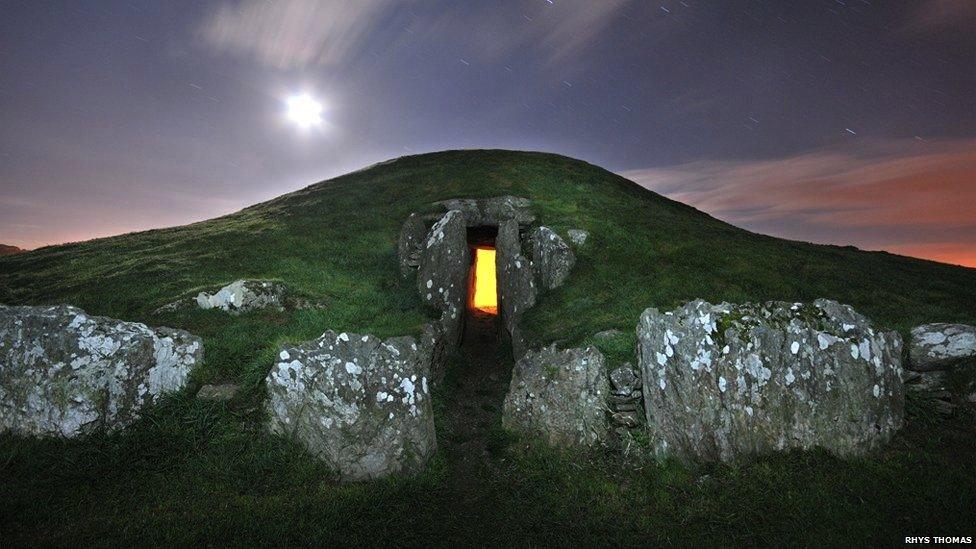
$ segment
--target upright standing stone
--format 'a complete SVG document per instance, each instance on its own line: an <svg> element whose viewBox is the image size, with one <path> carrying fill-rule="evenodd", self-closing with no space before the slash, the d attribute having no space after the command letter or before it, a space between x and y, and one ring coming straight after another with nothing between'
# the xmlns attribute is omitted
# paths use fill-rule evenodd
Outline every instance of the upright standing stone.
<svg viewBox="0 0 976 549"><path fill-rule="evenodd" d="M559 351L551 347L535 352L529 351L516 363L509 391L504 402L503 425L507 428L538 437L555 446L588 446L600 440L607 434L606 399L610 390L603 356L595 347L566 349Z"/></svg>
<svg viewBox="0 0 976 549"><path fill-rule="evenodd" d="M447 331L447 338L456 344L463 321L463 313L468 290L467 285L470 262L465 221L461 211L453 210L443 216L430 230L423 247L417 280L418 291L425 302L442 312L442 320Z"/></svg>
<svg viewBox="0 0 976 549"><path fill-rule="evenodd" d="M411 213L403 225L399 234L397 248L398 262L400 270L402 276L406 277L411 272L419 266L425 238L428 232L421 216L415 213Z"/></svg>
<svg viewBox="0 0 976 549"><path fill-rule="evenodd" d="M397 337L381 341L373 336L327 331L321 338L296 346L286 346L280 350L277 361L267 378L269 425L272 431L292 438L333 467L344 480L361 480L421 471L437 448L424 357L412 337Z"/></svg>
<svg viewBox="0 0 976 549"><path fill-rule="evenodd" d="M534 229L530 234L528 239L531 252L532 262L536 277L542 287L546 289L553 289L563 284L575 264L575 256L570 248L559 235L547 227L542 226Z"/></svg>
<svg viewBox="0 0 976 549"><path fill-rule="evenodd" d="M519 358L525 351L525 344L518 329L518 321L521 314L534 305L537 294L531 263L523 254L519 234L519 224L514 220L501 222L496 240L496 249L497 281L499 296L499 307L503 323L511 337L514 357Z"/></svg>
<svg viewBox="0 0 976 549"><path fill-rule="evenodd" d="M667 313L650 308L641 315L637 330L646 418L652 441L659 452L693 460L732 460L739 457L786 449L820 447L842 456L861 454L889 439L902 424L904 402L901 361L901 338L897 332L876 332L868 320L849 307L823 299L811 305L774 302L758 305L710 304L699 300Z"/></svg>

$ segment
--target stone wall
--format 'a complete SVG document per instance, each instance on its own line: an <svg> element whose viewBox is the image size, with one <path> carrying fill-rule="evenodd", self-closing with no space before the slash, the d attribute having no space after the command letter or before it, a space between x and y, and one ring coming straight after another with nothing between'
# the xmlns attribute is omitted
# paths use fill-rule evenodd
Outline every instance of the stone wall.
<svg viewBox="0 0 976 549"><path fill-rule="evenodd" d="M541 288L551 290L561 286L568 277L575 264L576 258L569 246L556 232L545 226L535 227L529 234L527 245L530 252L535 280Z"/></svg>
<svg viewBox="0 0 976 549"><path fill-rule="evenodd" d="M617 429L618 434L624 434L639 426L643 423L644 411L642 385L642 376L640 370L633 368L632 363L626 363L610 371L611 392L608 396L609 410L611 414L611 421Z"/></svg>

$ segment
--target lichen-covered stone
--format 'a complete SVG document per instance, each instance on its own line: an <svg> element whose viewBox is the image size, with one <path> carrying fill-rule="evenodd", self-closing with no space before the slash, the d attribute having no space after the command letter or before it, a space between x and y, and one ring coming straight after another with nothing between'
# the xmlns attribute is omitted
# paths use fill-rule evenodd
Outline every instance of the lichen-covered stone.
<svg viewBox="0 0 976 549"><path fill-rule="evenodd" d="M610 378L613 388L613 393L619 395L630 395L637 386L639 379L630 363L626 363L611 371Z"/></svg>
<svg viewBox="0 0 976 549"><path fill-rule="evenodd" d="M165 328L151 328L143 324L89 315L79 308L62 305L50 307L0 307L0 431L24 435L73 437L101 430L111 430L127 426L140 417L142 410L158 401L165 393L182 389L192 368L202 360L203 347L200 339L184 331Z"/></svg>
<svg viewBox="0 0 976 549"><path fill-rule="evenodd" d="M575 256L570 248L560 236L549 228L544 226L535 228L529 235L528 241L534 271L537 279L542 287L546 289L553 289L563 284L575 264Z"/></svg>
<svg viewBox="0 0 976 549"><path fill-rule="evenodd" d="M611 415L611 419L614 424L621 427L632 428L639 426L640 420L636 410L629 410L627 411L619 411L615 412Z"/></svg>
<svg viewBox="0 0 976 549"><path fill-rule="evenodd" d="M432 386L437 386L443 379L446 372L448 356L451 350L447 336L455 329L452 322L447 322L443 319L425 323L420 339L420 346L422 365L422 369Z"/></svg>
<svg viewBox="0 0 976 549"><path fill-rule="evenodd" d="M849 307L824 299L810 305L773 302L760 305L711 304L697 300L668 313L649 308L641 316L637 329L646 421L656 451L695 461L730 460L744 456L794 448L820 447L842 456L860 454L886 441L902 425L904 400L901 361L901 338L897 332L876 332L868 320Z"/></svg>
<svg viewBox="0 0 976 549"><path fill-rule="evenodd" d="M423 301L442 312L442 321L447 331L446 336L449 342L456 342L459 337L467 291L467 283L470 264L470 253L468 249L466 227L462 213L456 210L451 210L435 223L427 235L423 247L417 279L417 288Z"/></svg>
<svg viewBox="0 0 976 549"><path fill-rule="evenodd" d="M261 280L238 280L221 288L215 293L200 292L196 297L196 304L203 309L218 309L234 313L238 313L258 309L271 308L279 310L284 308L284 300L285 289L283 285L275 281Z"/></svg>
<svg viewBox="0 0 976 549"><path fill-rule="evenodd" d="M201 387L197 393L197 398L202 400L222 402L232 400L236 395L240 389L239 385L232 383L224 383L220 384L208 384Z"/></svg>
<svg viewBox="0 0 976 549"><path fill-rule="evenodd" d="M521 315L536 303L537 292L531 263L522 253L518 222L512 220L501 222L496 240L497 283L499 298L499 308L502 321L511 338L513 353L516 359L524 354L526 347L518 329L518 322Z"/></svg>
<svg viewBox="0 0 976 549"><path fill-rule="evenodd" d="M948 393L948 372L944 370L933 370L935 371L919 372L909 371L905 372L905 387L907 391L912 391L926 395L942 395Z"/></svg>
<svg viewBox="0 0 976 549"><path fill-rule="evenodd" d="M605 403L609 388L602 354L594 347L560 350L551 347L535 352L529 351L516 363L509 391L505 398L502 418L504 427L532 436L536 436L555 446L587 446L605 437L608 429Z"/></svg>
<svg viewBox="0 0 976 549"><path fill-rule="evenodd" d="M567 232L568 237L573 244L578 247L584 245L589 235L587 231L579 229L569 229Z"/></svg>
<svg viewBox="0 0 976 549"><path fill-rule="evenodd" d="M506 195L497 197L485 198L467 198L451 199L435 203L449 210L455 210L462 211L468 227L485 226L499 226L503 221L512 220L525 227L536 220L531 210L531 201L525 198Z"/></svg>
<svg viewBox="0 0 976 549"><path fill-rule="evenodd" d="M195 295L188 295L154 309L154 314L158 314L187 309L213 309L225 311L234 315L249 311L264 309L282 311L286 308L295 309L309 309L324 308L326 304L295 295L284 283L272 280L241 279L221 287L215 286L199 292Z"/></svg>
<svg viewBox="0 0 976 549"><path fill-rule="evenodd" d="M911 332L909 369L920 371L926 371L947 369L966 361L976 361L976 326L957 324L934 323L923 325L913 328Z"/></svg>
<svg viewBox="0 0 976 549"><path fill-rule="evenodd" d="M290 437L304 446L308 451L324 460L345 480L353 481L421 471L436 449L432 410L424 359L416 342L410 337L396 337L382 341L373 336L328 331L319 338L297 346L285 346L279 352L276 363L266 379L271 431Z"/></svg>
<svg viewBox="0 0 976 549"><path fill-rule="evenodd" d="M397 254L400 271L402 276L406 276L419 266L420 258L428 231L421 217L415 213L411 213L403 225L399 234L397 246Z"/></svg>

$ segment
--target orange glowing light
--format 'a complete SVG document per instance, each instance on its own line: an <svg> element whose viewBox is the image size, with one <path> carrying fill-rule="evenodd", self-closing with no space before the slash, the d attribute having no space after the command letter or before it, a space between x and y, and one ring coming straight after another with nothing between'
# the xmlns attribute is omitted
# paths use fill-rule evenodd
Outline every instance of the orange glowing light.
<svg viewBox="0 0 976 549"><path fill-rule="evenodd" d="M498 310L497 303L496 274L496 251L492 248L476 248L473 282L473 292L471 305L476 309L492 314L497 314Z"/></svg>

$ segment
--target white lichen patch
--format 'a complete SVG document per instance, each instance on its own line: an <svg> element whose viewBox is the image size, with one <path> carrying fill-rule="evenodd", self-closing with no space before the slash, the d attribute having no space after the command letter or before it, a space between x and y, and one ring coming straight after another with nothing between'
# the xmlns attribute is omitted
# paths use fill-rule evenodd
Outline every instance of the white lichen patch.
<svg viewBox="0 0 976 549"><path fill-rule="evenodd" d="M819 333L817 337L820 350L826 350L832 345L840 340L840 339L829 334L823 333Z"/></svg>

